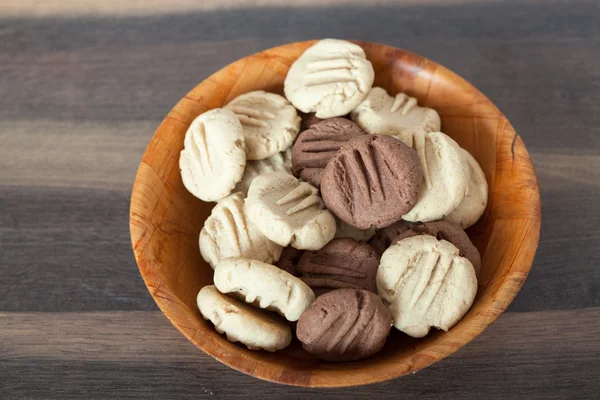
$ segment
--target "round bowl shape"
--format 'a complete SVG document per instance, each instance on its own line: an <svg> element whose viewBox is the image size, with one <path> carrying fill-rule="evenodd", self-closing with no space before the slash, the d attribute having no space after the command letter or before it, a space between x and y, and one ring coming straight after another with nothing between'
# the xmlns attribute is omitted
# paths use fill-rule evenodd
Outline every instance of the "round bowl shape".
<svg viewBox="0 0 600 400"><path fill-rule="evenodd" d="M438 64L410 52L374 43L355 42L363 47L375 70L375 83L393 95L401 91L417 98L419 104L436 109L441 117L443 130L476 158L485 173L489 186L489 202L483 218L467 231L483 258L477 297L472 307L460 322L447 332L433 330L424 339L413 339L394 329L381 352L367 360L337 364L320 361L305 352L296 340L288 349L275 353L249 350L242 345L229 342L201 317L196 305L196 296L201 287L212 284L213 269L200 257L198 242L199 233L214 204L201 202L186 190L181 179L178 162L186 130L194 118L207 110L222 106L240 94L255 90L264 90L282 94L285 76L290 66L314 41L307 41L276 47L239 60L210 76L180 100L161 123L145 151L133 187L130 212L130 229L134 253L142 276L156 303L173 324L196 346L230 367L265 380L293 385L316 387L358 385L383 381L419 370L451 354L478 335L502 313L520 290L531 267L539 238L541 217L539 190L533 165L523 142L502 113L478 90L459 76Z"/></svg>

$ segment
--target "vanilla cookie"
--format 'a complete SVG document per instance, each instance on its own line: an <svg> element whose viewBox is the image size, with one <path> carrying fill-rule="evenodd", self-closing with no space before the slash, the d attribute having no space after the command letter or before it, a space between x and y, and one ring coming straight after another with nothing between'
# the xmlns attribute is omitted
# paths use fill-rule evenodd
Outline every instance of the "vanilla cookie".
<svg viewBox="0 0 600 400"><path fill-rule="evenodd" d="M469 169L469 179L467 192L463 200L454 210L444 217L444 219L459 225L461 228L465 229L475 224L483 214L487 205L488 197L488 187L485 175L483 171L473 156L467 150L461 149L464 155Z"/></svg>
<svg viewBox="0 0 600 400"><path fill-rule="evenodd" d="M423 172L423 182L421 186L417 203L402 219L413 222L427 222L437 220L448 214L458 206L466 195L469 178L469 170L463 153L460 147L453 139L441 132L418 132L414 135L413 147L417 152Z"/></svg>
<svg viewBox="0 0 600 400"><path fill-rule="evenodd" d="M374 78L374 72L371 62L367 60L364 50L359 46L348 41L332 39L325 39L318 42L306 50L291 66L284 82L284 90L286 98L299 110L306 113L315 112L317 118L328 118L346 115L360 104L365 98L371 88Z"/></svg>
<svg viewBox="0 0 600 400"><path fill-rule="evenodd" d="M300 129L301 118L294 107L283 96L263 91L254 91L240 95L227 104L225 108L231 110L238 118L243 128L246 150L246 159L251 160L260 160L286 150L294 141Z"/></svg>
<svg viewBox="0 0 600 400"><path fill-rule="evenodd" d="M368 241L374 236L376 232L376 228L372 227L365 229L360 229L353 226L345 222L339 218L336 218L336 229L335 238L351 238L357 241Z"/></svg>
<svg viewBox="0 0 600 400"><path fill-rule="evenodd" d="M325 208L322 200L318 195L318 190L308 183L300 182L294 177L285 173L268 173L256 177L250 186L245 206L246 214L249 218L267 238L283 246L290 245L298 249L319 250L335 236L336 223L332 213Z"/></svg>
<svg viewBox="0 0 600 400"><path fill-rule="evenodd" d="M430 108L418 106L416 99L403 93L398 93L395 97L390 95L383 89L379 87L373 87L367 97L351 114L351 118L365 131L372 134L380 134L396 136L412 148L412 139L415 133L421 131L426 132L436 132L441 130L441 121L437 112Z"/></svg>
<svg viewBox="0 0 600 400"><path fill-rule="evenodd" d="M211 321L219 333L225 333L229 341L240 342L252 350L262 349L273 352L287 347L291 341L291 330L287 323L271 313L257 309L231 297L220 293L213 284L202 288L197 296L197 305L204 319Z"/></svg>
<svg viewBox="0 0 600 400"><path fill-rule="evenodd" d="M234 192L242 192L246 196L251 183L254 178L262 174L269 172L284 172L292 175L291 169L292 147L285 151L274 155L268 158L261 160L253 160L247 161L243 176L241 180L234 189Z"/></svg>
<svg viewBox="0 0 600 400"><path fill-rule="evenodd" d="M474 246L466 232L457 225L449 221L440 220L431 222L419 223L409 223L405 221L400 221L406 224L411 224L409 228L398 234L395 237L387 246L387 247L407 238L418 235L427 235L432 236L439 240L444 240L450 242L459 249L459 256L464 257L470 261L477 276L481 268L481 257L476 247ZM369 243L374 247L374 243Z"/></svg>
<svg viewBox="0 0 600 400"><path fill-rule="evenodd" d="M202 114L193 120L185 135L184 148L180 154L179 164L183 183L187 190L202 201L216 201L230 194L242 177L246 163L245 143L242 127L238 119L231 111L224 109L213 109Z"/></svg>
<svg viewBox="0 0 600 400"><path fill-rule="evenodd" d="M449 242L425 235L420 235L404 239L388 248L382 255L376 278L378 293L391 312L394 326L401 331L413 337L423 337L434 327L446 331L456 324L466 313L473 303L477 290L477 281L474 269L468 259L459 256L459 250Z"/></svg>
<svg viewBox="0 0 600 400"><path fill-rule="evenodd" d="M236 257L244 257L270 263L277 261L282 253L283 247L265 237L249 219L244 212L244 196L239 191L219 201L205 222L199 237L199 244L202 257L213 267L223 258Z"/></svg>
<svg viewBox="0 0 600 400"><path fill-rule="evenodd" d="M300 279L288 273L273 265L242 258L229 258L221 261L215 268L214 283L221 293L230 293L240 298L246 302L257 306L261 308L276 311L290 321L297 321L304 309L314 300L315 296L312 289Z"/></svg>

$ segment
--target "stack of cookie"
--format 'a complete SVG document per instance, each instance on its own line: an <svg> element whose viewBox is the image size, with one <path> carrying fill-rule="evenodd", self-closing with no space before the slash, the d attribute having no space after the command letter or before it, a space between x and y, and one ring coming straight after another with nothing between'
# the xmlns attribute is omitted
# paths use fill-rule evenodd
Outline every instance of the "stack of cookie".
<svg viewBox="0 0 600 400"><path fill-rule="evenodd" d="M238 341L253 349L275 351L290 345L293 329L306 350L327 361L346 361L367 358L382 349L392 326L413 337L424 337L432 327L448 331L470 309L476 294L481 257L464 230L479 219L487 206L488 190L485 175L474 158L441 130L441 119L435 110L417 105L417 100L402 93L392 96L379 87L372 87L375 73L362 48L350 42L326 39L310 47L292 64L284 84L285 97L259 90L241 95L221 109L211 110L197 117L189 127L179 161L184 186L200 200L217 202L199 235L200 253L214 269L214 285L204 287L196 298L201 314L231 341Z"/></svg>

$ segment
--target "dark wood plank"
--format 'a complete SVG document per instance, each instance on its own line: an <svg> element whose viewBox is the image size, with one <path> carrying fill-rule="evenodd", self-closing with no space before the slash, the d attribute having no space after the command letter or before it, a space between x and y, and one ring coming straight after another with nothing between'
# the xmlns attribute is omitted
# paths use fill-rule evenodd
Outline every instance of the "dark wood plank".
<svg viewBox="0 0 600 400"><path fill-rule="evenodd" d="M31 119L33 120L0 121L0 144L0 185L6 185L119 190L123 192L129 192L145 147L160 121L132 121L128 122L96 121L64 121Z"/></svg>
<svg viewBox="0 0 600 400"><path fill-rule="evenodd" d="M28 13L0 14L0 311L52 311L56 313L0 313L0 399L41 398L313 398L317 397L509 399L518 398L596 398L600 380L599 299L600 179L600 75L600 11L596 1L558 2L519 1L445 2L430 0L389 6L333 5L258 8L180 9L168 15L158 9L136 17L136 11L64 18L59 10L45 18L30 18ZM530 149L540 182L543 212L542 237L532 272L509 311L481 336L452 357L412 376L377 385L352 389L319 391L285 387L262 382L236 372L207 357L189 343L156 311L113 311L109 310L156 310L140 278L130 249L127 218L130 188L141 155L156 126L176 101L206 76L237 58L281 43L320 37L341 37L375 41L408 49L443 63L475 84L503 110Z"/></svg>
<svg viewBox="0 0 600 400"><path fill-rule="evenodd" d="M156 309L140 277L131 251L128 227L129 187L137 168L140 146L136 145L145 139L147 124L141 126L140 130L112 129L139 139L123 142L106 132L107 140L101 147L85 148L86 138L95 139L83 123L78 131L82 136L69 137L64 151L55 148L51 141L46 143L37 136L20 135L22 151L0 150L0 164L19 166L16 174L8 173L4 179L14 184L0 187L0 270L4 284L0 286L0 310L20 311L148 310ZM557 155L534 153L543 201L542 237L533 269L524 287L509 310L524 311L600 306L600 280L597 273L600 257L597 247L600 231L597 212L600 201L600 156L581 157L575 154ZM37 142L43 145L32 149L27 146ZM61 168L68 169L68 175L60 175ZM50 153L56 156L48 160L44 155Z"/></svg>
<svg viewBox="0 0 600 400"><path fill-rule="evenodd" d="M128 224L129 191L70 188L24 188L16 186L0 186L0 272L2 279L0 286L0 310L34 310L39 311L129 309L157 309L139 275L131 249Z"/></svg>
<svg viewBox="0 0 600 400"><path fill-rule="evenodd" d="M352 28L344 36L352 36L358 18L363 15L381 23L361 25L361 35L356 36L406 47L442 62L472 80L495 100L511 119L529 147L539 175L543 208L542 238L531 277L509 310L522 311L600 306L600 280L596 271L600 255L595 249L599 235L597 206L600 202L600 153L599 116L594 107L600 100L598 74L600 58L594 17L600 13L586 1L576 8L553 2L542 8L532 4L495 4L363 9L359 8L296 9L290 23L278 18L284 10L246 10L257 24L270 18L274 25L243 24L247 19L241 10L136 18L4 20L0 50L0 93L0 155L0 270L7 284L0 288L0 310L17 311L155 309L136 271L129 247L127 213L130 188L142 151L165 112L195 83L227 63L246 54L288 40L337 34L339 27L321 23L335 14L339 23ZM495 16L510 17L512 29L500 29ZM215 28L217 23L237 26L236 36ZM438 21L425 34L421 27L430 17ZM552 24L566 28L560 38ZM391 15L401 19L392 25ZM278 29L286 35L272 35Z"/></svg>
<svg viewBox="0 0 600 400"><path fill-rule="evenodd" d="M600 366L600 308L578 310L505 314L478 338L454 355L414 375L379 384L354 388L324 391L295 388L267 383L234 371L205 355L184 339L159 312L48 313L0 313L0 322L4 327L0 332L0 375L4 378L0 387L0 399L33 398L45 399L83 397L88 398L294 398L321 397L344 399L349 396L371 398L437 399L450 397L464 399L562 399L588 399L596 397Z"/></svg>
<svg viewBox="0 0 600 400"><path fill-rule="evenodd" d="M37 19L10 19L0 22L7 32L0 43L0 90L11 96L0 96L0 117L5 119L30 118L105 120L160 119L180 97L198 82L219 68L244 55L285 42L329 36L371 40L406 48L432 58L465 76L496 102L512 122L530 147L563 149L565 131L571 136L567 147L578 148L598 147L600 143L597 127L600 121L594 107L600 99L600 84L597 75L600 65L597 19L600 15L596 2L578 2L576 7L563 2L516 2L464 4L400 7L326 7L322 9L237 9L164 16L131 18Z"/></svg>

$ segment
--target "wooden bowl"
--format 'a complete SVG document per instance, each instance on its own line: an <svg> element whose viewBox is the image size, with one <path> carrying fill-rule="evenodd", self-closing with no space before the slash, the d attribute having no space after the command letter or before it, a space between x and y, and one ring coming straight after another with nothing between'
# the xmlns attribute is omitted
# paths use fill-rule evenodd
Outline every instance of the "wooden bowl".
<svg viewBox="0 0 600 400"><path fill-rule="evenodd" d="M249 350L242 345L229 342L201 317L196 305L196 296L201 287L212 283L213 270L200 256L198 241L199 233L214 204L201 202L183 187L177 162L187 128L195 117L208 110L221 107L240 94L259 89L282 94L285 76L290 66L313 41L290 44L260 52L237 61L204 80L176 104L159 126L144 154L133 187L130 212L130 229L134 253L143 278L156 303L173 324L196 346L230 367L265 380L292 385L316 387L333 387L359 385L388 380L419 370L451 354L477 336L501 314L520 290L531 267L539 238L541 217L539 190L533 165L523 142L503 114L478 90L459 76L434 62L409 52L375 43L357 42L365 51L375 70L375 85L385 88L391 95L401 91L417 98L420 104L436 109L442 118L442 129L475 157L485 172L490 192L488 206L483 218L467 232L482 255L482 268L477 296L471 309L458 324L447 332L434 331L421 340L412 339L393 328L384 349L371 359L338 364L319 361L308 354L296 342L283 351L272 353Z"/></svg>

